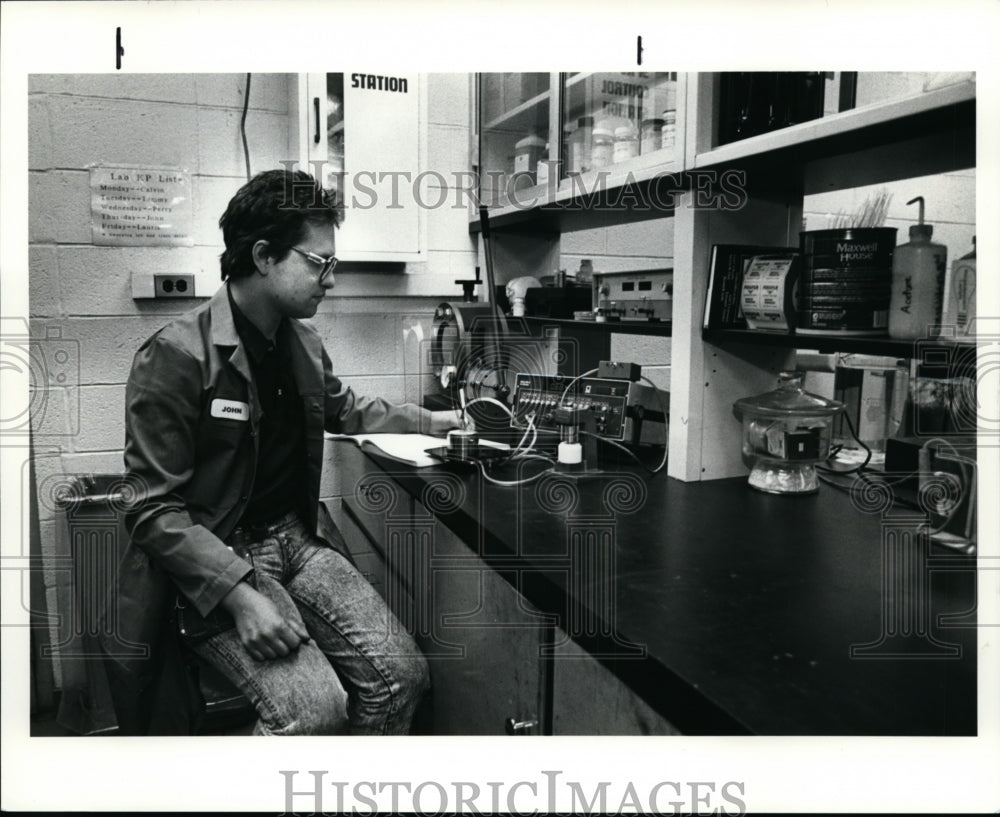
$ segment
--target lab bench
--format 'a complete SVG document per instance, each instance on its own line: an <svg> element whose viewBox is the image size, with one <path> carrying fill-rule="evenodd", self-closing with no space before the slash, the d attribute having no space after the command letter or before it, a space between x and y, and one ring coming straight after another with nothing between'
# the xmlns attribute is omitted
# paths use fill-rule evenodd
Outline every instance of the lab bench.
<svg viewBox="0 0 1000 817"><path fill-rule="evenodd" d="M934 546L918 532L922 513L892 502L889 487L872 480L847 493L824 484L816 495L791 497L759 493L740 478L687 482L625 466L583 477L549 474L517 487L490 483L477 468L458 463L415 469L339 441L335 454L345 488L338 519L357 560L428 655L434 690L417 729L440 734L595 734L968 736L977 733L976 557ZM511 482L518 475L509 468L492 476Z"/></svg>

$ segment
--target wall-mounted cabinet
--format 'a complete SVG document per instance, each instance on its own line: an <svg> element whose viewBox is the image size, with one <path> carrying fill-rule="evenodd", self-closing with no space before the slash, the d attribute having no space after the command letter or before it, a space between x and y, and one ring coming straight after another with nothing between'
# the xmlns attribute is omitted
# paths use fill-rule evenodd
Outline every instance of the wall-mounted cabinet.
<svg viewBox="0 0 1000 817"><path fill-rule="evenodd" d="M478 74L479 200L491 208L491 219L499 224L516 224L525 214L543 211L556 215L559 205L593 193L618 188L631 181L646 181L652 173L675 165L684 140L677 124L677 111L684 98L683 83L674 72L572 72L568 73ZM570 211L558 215L573 217Z"/></svg>
<svg viewBox="0 0 1000 817"><path fill-rule="evenodd" d="M526 102L549 117L536 119L547 133L547 158L560 164L554 173L550 166L545 186L536 183L490 201L490 221L496 247L515 241L547 248L536 257L557 258L561 233L586 227L618 225L655 218L674 234L669 475L689 481L745 474L740 452L740 426L731 413L734 400L772 389L778 372L794 364L795 348L907 355L914 345L877 338L790 335L761 337L744 332L706 331L702 326L711 251L715 243L798 247L805 196L975 168L976 148L976 86L973 76L923 74L917 84L896 81L909 76L808 72L777 83L777 75L769 75L763 91L741 76L714 74L550 74L546 88ZM668 110L672 98L676 113L671 149L661 129L659 150L642 150L632 157L625 147L599 168L579 167L572 140L597 109L634 118ZM512 171L514 156L483 149L480 173ZM484 75L480 76L479 136L485 146L502 114L484 117ZM776 88L795 98L783 107L768 103ZM470 233L480 231L478 214L470 220ZM603 99L604 92L622 92L616 100ZM975 212L964 214L974 224Z"/></svg>
<svg viewBox="0 0 1000 817"><path fill-rule="evenodd" d="M290 148L300 167L322 179L324 186L338 190L344 203L344 218L337 235L337 256L344 261L407 262L421 260L421 212L414 189L418 179L424 91L421 77L415 73L387 76L356 73L299 74L295 79Z"/></svg>
<svg viewBox="0 0 1000 817"><path fill-rule="evenodd" d="M563 164L560 181L590 171L637 169L668 164L676 159L677 72L598 73L576 72L560 75L561 98L560 119Z"/></svg>

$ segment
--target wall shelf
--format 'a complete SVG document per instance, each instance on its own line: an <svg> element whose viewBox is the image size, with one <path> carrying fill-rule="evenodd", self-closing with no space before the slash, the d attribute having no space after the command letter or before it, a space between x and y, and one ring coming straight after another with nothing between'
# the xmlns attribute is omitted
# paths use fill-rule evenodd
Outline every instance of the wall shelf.
<svg viewBox="0 0 1000 817"><path fill-rule="evenodd" d="M645 322L641 321L612 321L608 322L584 321L543 317L525 317L526 322L530 325L538 327L545 326L556 326L571 331L598 334L625 334L670 337L672 333L672 323L668 321Z"/></svg>
<svg viewBox="0 0 1000 817"><path fill-rule="evenodd" d="M617 223L633 222L673 216L675 195L688 190L688 181L680 170L680 163L672 161L648 165L648 157L638 157L647 160L646 166L635 160L616 166L601 178L596 171L582 174L577 181L564 180L557 186L535 186L516 192L516 202L490 208L490 224L499 228L520 226L540 219L548 224L557 226L564 232ZM482 232L478 213L469 222L470 235Z"/></svg>
<svg viewBox="0 0 1000 817"><path fill-rule="evenodd" d="M842 353L882 356L914 361L922 375L934 377L975 377L977 362L977 345L972 343L960 343L943 339L897 340L889 338L851 336L784 334L745 330L706 330L702 334L704 341L723 348L738 344L790 349L814 350L824 354Z"/></svg>
<svg viewBox="0 0 1000 817"><path fill-rule="evenodd" d="M866 106L834 114L778 130L740 140L695 154L691 167L706 168L737 164L760 159L777 160L788 153L799 151L814 158L843 150L845 146L858 145L871 146L877 139L896 140L913 137L916 131L928 131L942 127L952 129L970 117L974 132L975 82L963 82L955 85L896 100Z"/></svg>
<svg viewBox="0 0 1000 817"><path fill-rule="evenodd" d="M547 104L551 93L547 90L510 109L482 126L486 129L510 131L520 133L524 131L526 127L532 126L536 118L536 109Z"/></svg>
<svg viewBox="0 0 1000 817"><path fill-rule="evenodd" d="M737 343L774 346L787 348L816 350L822 353L844 352L897 357L906 359L921 358L927 352L941 352L956 356L975 355L975 344L949 342L941 339L910 340L900 340L883 337L837 335L833 333L820 335L806 334L787 334L772 332L732 329L704 329L701 336L708 342L719 345Z"/></svg>

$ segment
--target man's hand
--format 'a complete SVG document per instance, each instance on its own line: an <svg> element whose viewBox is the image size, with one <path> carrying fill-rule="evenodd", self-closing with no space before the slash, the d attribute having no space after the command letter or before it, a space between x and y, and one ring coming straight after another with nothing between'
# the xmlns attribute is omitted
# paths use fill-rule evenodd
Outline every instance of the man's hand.
<svg viewBox="0 0 1000 817"><path fill-rule="evenodd" d="M301 620L297 618L285 617L272 601L245 582L240 582L219 602L233 616L241 642L254 659L260 661L286 656L297 649L303 643L309 640L309 634Z"/></svg>
<svg viewBox="0 0 1000 817"><path fill-rule="evenodd" d="M467 413L463 414L457 410L431 411L431 424L430 433L433 435L443 435L449 430L459 428L473 429L472 419Z"/></svg>

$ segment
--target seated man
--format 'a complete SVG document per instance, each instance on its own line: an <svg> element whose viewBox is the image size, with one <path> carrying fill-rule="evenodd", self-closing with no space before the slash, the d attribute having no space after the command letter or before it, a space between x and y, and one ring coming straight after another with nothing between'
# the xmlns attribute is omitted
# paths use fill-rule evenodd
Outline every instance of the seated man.
<svg viewBox="0 0 1000 817"><path fill-rule="evenodd" d="M236 193L220 220L226 249L220 259L224 284L211 300L158 331L137 351L127 385L125 476L141 495L125 516L131 542L122 563L118 614L131 639L158 632L173 607L176 624L159 642L176 638L231 680L256 707L259 734L407 734L416 705L429 684L426 660L376 592L345 557L346 547L318 499L325 431L348 433L383 431L441 433L459 424L457 412L438 412L359 397L337 379L318 333L300 320L313 317L333 282L337 205L309 174L279 170L260 173Z"/></svg>

